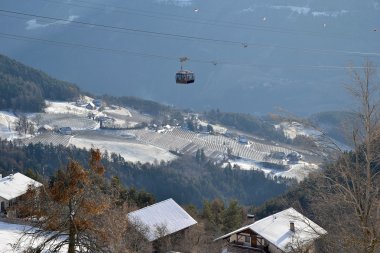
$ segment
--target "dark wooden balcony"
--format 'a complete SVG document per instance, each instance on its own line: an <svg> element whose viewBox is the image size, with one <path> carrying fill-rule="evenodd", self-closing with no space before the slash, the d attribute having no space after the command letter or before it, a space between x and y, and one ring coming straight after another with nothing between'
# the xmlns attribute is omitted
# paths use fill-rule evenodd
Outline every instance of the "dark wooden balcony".
<svg viewBox="0 0 380 253"><path fill-rule="evenodd" d="M263 247L255 247L247 246L239 244L232 243L228 243L225 247L228 253L267 253L268 251Z"/></svg>

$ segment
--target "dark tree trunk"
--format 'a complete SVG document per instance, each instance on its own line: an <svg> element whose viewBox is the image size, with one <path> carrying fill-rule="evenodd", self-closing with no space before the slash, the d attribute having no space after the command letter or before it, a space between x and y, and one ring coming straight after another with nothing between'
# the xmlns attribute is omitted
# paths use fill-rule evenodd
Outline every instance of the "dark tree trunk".
<svg viewBox="0 0 380 253"><path fill-rule="evenodd" d="M68 253L75 253L75 243L76 231L73 223L71 220L70 225L69 234L69 238Z"/></svg>

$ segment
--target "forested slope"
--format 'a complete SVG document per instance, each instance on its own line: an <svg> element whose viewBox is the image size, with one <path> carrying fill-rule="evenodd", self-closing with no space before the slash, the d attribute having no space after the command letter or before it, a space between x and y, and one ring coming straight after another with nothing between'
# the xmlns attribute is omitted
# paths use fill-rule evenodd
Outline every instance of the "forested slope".
<svg viewBox="0 0 380 253"><path fill-rule="evenodd" d="M118 176L124 184L153 193L157 200L161 200L172 197L181 204L193 204L198 206L202 205L203 200L211 200L217 198L227 201L235 198L241 203L247 205L258 205L271 198L284 193L292 181L279 178L275 180L267 178L263 172L238 170L229 167L223 168L207 161L200 162L192 157L183 157L168 163L151 164L131 163L127 162L119 155L105 153L103 157L103 163L109 176ZM82 164L86 164L90 155L88 151L74 147L66 148L62 146L46 146L39 144L18 147L13 142L0 141L0 172L4 175L18 171L25 172L29 170L42 174L44 172L46 176L51 175L59 168L65 166L70 159L78 161Z"/></svg>
<svg viewBox="0 0 380 253"><path fill-rule="evenodd" d="M45 104L45 100L71 101L80 96L80 90L76 85L54 79L43 72L32 68L0 54L0 110L9 109L16 111L35 112L41 111Z"/></svg>

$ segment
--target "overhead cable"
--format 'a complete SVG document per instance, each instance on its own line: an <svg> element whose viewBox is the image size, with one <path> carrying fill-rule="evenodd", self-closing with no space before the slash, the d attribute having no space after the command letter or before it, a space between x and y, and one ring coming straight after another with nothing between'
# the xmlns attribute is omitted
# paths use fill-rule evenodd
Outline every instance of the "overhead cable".
<svg viewBox="0 0 380 253"><path fill-rule="evenodd" d="M307 48L293 47L277 45L254 43L247 43L242 41L238 41L219 39L188 35L172 33L159 32L140 29L109 25L73 20L53 17L33 14L15 11L0 9L0 13L7 13L26 16L37 18L46 19L57 21L65 22L69 24L78 24L92 27L92 26L111 29L118 31L132 32L136 33L153 35L162 37L177 38L193 40L197 40L209 42L222 43L242 46L243 44L245 48L249 46L265 48L276 48L297 51L320 53L328 54L333 53L354 55L367 56L380 56L380 52L367 52L348 50L319 49Z"/></svg>
<svg viewBox="0 0 380 253"><path fill-rule="evenodd" d="M48 39L27 36L7 33L0 32L0 37L8 39L23 41L32 41L45 43L60 46L66 47L88 49L97 51L113 53L118 54L122 53L123 54L131 55L139 57L143 57L176 61L180 60L180 57L171 56L132 51L128 50L108 48L91 45L72 42L52 40ZM193 62L205 64L220 65L228 65L246 67L255 67L278 68L294 68L299 69L299 68L327 70L332 69L338 70L359 69L365 68L361 66L344 66L322 65L291 65L269 64L238 63L234 62L223 61L209 60L189 58L192 63ZM373 69L380 70L380 68L375 68Z"/></svg>

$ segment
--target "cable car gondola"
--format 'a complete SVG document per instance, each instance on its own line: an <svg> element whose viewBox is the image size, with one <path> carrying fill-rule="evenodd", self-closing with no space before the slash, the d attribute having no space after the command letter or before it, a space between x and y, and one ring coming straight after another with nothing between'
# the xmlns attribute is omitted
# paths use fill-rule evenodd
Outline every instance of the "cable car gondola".
<svg viewBox="0 0 380 253"><path fill-rule="evenodd" d="M186 70L181 70L176 73L176 83L183 84L185 84L194 83L195 79L195 76L193 72Z"/></svg>
<svg viewBox="0 0 380 253"><path fill-rule="evenodd" d="M187 61L189 59L186 57L182 57L180 58L181 66L181 70L179 70L176 74L175 79L176 77L176 83L181 84L185 84L194 83L195 79L195 77L194 73L188 70L183 70L183 63Z"/></svg>

